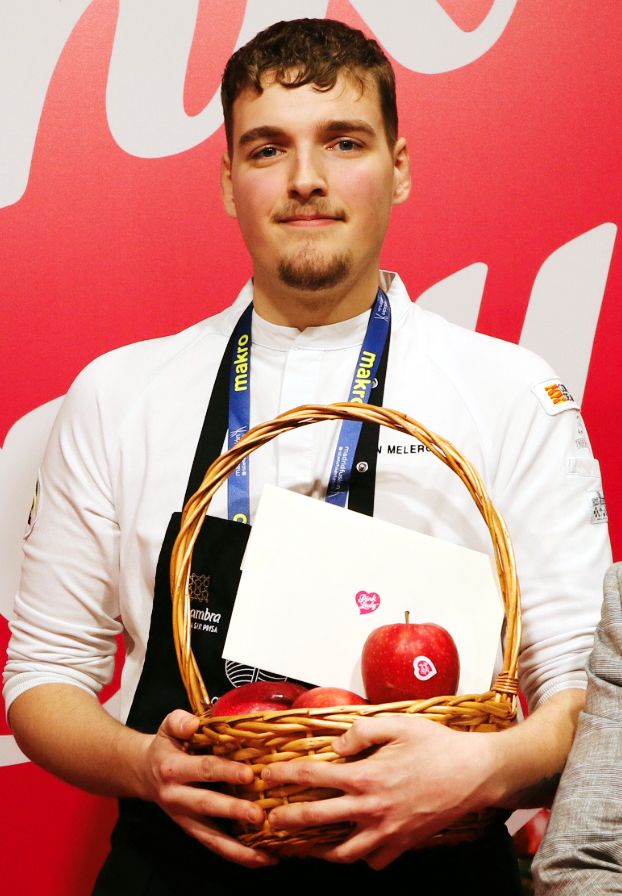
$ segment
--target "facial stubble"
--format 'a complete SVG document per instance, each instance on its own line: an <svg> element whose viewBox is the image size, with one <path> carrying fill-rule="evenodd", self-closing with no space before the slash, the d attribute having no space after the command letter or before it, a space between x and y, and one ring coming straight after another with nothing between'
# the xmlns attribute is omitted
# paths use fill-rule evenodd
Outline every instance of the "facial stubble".
<svg viewBox="0 0 622 896"><path fill-rule="evenodd" d="M342 283L350 273L351 267L351 255L347 252L340 254L324 255L309 245L301 248L289 257L280 258L278 269L280 281L289 287L303 291L315 292L330 289Z"/></svg>

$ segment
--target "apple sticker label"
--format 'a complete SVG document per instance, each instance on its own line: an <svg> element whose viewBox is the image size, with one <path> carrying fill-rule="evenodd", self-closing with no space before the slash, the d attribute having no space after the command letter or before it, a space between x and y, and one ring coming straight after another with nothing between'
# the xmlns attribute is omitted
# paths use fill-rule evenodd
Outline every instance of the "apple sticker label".
<svg viewBox="0 0 622 896"><path fill-rule="evenodd" d="M361 615L371 613L377 610L380 605L380 596L375 592L359 591L356 595L355 600Z"/></svg>
<svg viewBox="0 0 622 896"><path fill-rule="evenodd" d="M455 544L271 485L264 487L242 563L242 573L223 652L223 658L319 686L339 688L356 693L364 693L361 665L362 648L371 632L381 626L403 622L407 609L414 624L436 623L452 633L460 657L459 693L480 693L489 690L494 673L503 619L503 605L491 547L491 555ZM438 668L437 678L443 672L433 652L422 645L411 655L434 660Z"/></svg>
<svg viewBox="0 0 622 896"><path fill-rule="evenodd" d="M426 681L432 678L437 674L437 670L433 662L430 658L423 655L419 655L413 659L413 669L415 677L420 681Z"/></svg>

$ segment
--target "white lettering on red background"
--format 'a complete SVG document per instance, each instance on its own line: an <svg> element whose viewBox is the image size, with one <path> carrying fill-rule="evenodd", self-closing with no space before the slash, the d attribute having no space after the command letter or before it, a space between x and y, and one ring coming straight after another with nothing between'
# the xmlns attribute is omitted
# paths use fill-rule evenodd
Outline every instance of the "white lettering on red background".
<svg viewBox="0 0 622 896"><path fill-rule="evenodd" d="M120 0L106 93L106 108L110 130L121 150L141 158L158 158L187 151L212 136L222 123L218 78L214 83L212 97L200 113L189 116L184 109L183 96L187 67L198 15L199 0L172 3L168 0ZM0 36L0 208L19 201L27 187L34 146L49 83L55 67L72 32L92 0L67 0L46 6L44 16L38 4L13 2L3 9ZM385 6L375 0L350 0L353 7L393 58L411 71L434 75L468 65L489 51L506 28L518 0L496 0L477 29L463 32L436 0L393 0L392 15L387 17ZM259 31L283 18L325 17L329 0L267 0L247 3L235 50Z"/></svg>
<svg viewBox="0 0 622 896"><path fill-rule="evenodd" d="M544 261L534 281L519 343L545 358L567 385L579 404L582 400L592 353L594 337L603 299L618 228L612 223L603 223L561 246ZM477 262L436 283L418 298L418 304L464 327L475 329L488 271L487 264Z"/></svg>
<svg viewBox="0 0 622 896"><path fill-rule="evenodd" d="M352 5L370 28L384 47L398 63L412 71L427 74L437 74L454 70L468 65L488 52L504 32L518 0L495 0L486 16L477 28L471 31L463 31L436 0L391 0L391 15L387 15L386 5L375 0L351 0ZM407 20L409 28L402 27Z"/></svg>

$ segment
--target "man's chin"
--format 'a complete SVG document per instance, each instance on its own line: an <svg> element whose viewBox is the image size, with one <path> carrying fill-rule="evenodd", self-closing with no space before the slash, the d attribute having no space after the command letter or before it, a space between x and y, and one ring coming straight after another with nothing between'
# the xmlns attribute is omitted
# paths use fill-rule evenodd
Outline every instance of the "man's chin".
<svg viewBox="0 0 622 896"><path fill-rule="evenodd" d="M302 258L284 259L279 263L278 271L281 282L291 288L302 291L313 292L331 289L344 281L350 273L350 260L348 256L344 255L321 261Z"/></svg>

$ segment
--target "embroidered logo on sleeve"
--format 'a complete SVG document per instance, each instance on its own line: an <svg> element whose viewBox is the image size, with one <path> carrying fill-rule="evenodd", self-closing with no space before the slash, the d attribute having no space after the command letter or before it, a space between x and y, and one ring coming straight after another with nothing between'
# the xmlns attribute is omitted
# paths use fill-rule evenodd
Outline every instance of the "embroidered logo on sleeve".
<svg viewBox="0 0 622 896"><path fill-rule="evenodd" d="M532 391L548 415L555 415L567 410L580 410L580 406L573 398L571 394L568 390L559 380L554 379L542 382L533 386Z"/></svg>
<svg viewBox="0 0 622 896"><path fill-rule="evenodd" d="M605 500L603 492L601 489L596 489L589 492L591 503L591 523L593 524L608 523L608 514Z"/></svg>

